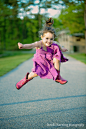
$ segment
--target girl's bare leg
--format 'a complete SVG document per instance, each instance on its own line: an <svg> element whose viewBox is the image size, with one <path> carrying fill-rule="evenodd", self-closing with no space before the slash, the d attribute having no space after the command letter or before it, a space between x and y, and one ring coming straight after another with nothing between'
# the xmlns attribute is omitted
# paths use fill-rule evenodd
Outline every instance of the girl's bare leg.
<svg viewBox="0 0 86 129"><path fill-rule="evenodd" d="M35 77L38 76L36 73L31 72L30 75L28 72L25 77L19 81L16 85L16 87L19 91L20 87L21 89L22 87L23 86L29 81Z"/></svg>
<svg viewBox="0 0 86 129"><path fill-rule="evenodd" d="M54 58L53 59L54 66L58 73L58 75L56 81L57 82L59 82L61 84L66 84L67 82L67 80L63 79L60 75L60 61L58 59Z"/></svg>
<svg viewBox="0 0 86 129"><path fill-rule="evenodd" d="M29 76L28 74L28 79L31 79L38 76L36 73L30 72Z"/></svg>
<svg viewBox="0 0 86 129"><path fill-rule="evenodd" d="M53 61L55 69L57 69L59 72L60 68L60 62L57 58L53 58Z"/></svg>

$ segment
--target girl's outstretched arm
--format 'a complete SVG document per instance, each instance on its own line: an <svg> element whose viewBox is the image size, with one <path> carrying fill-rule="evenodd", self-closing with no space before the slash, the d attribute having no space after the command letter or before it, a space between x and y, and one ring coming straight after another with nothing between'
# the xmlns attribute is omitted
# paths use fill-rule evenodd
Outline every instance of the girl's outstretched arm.
<svg viewBox="0 0 86 129"><path fill-rule="evenodd" d="M64 52L69 51L67 49L61 46L58 42L54 41L54 43L56 43L59 47L62 52Z"/></svg>
<svg viewBox="0 0 86 129"><path fill-rule="evenodd" d="M19 49L31 49L36 47L40 48L41 44L41 41L37 41L37 42L30 44L23 44L19 42L18 41L18 45Z"/></svg>

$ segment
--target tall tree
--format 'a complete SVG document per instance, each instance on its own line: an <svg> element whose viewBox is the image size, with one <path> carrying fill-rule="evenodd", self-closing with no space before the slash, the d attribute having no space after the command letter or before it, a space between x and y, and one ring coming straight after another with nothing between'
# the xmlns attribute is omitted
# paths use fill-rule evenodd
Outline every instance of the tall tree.
<svg viewBox="0 0 86 129"><path fill-rule="evenodd" d="M0 16L1 20L0 18L1 24L3 27L3 37L2 44L4 41L4 49L5 51L8 45L6 39L6 38L8 34L7 32L9 28L7 26L9 22L8 21L8 20L13 19L12 21L14 21L16 20L18 12L18 9L17 0L9 1L11 0L6 0L2 1L4 0L0 0L0 10L1 8L0 12ZM12 26L12 23L11 21L10 27L11 26ZM12 28L14 27L11 27L11 29ZM16 26L16 23L15 24Z"/></svg>
<svg viewBox="0 0 86 129"><path fill-rule="evenodd" d="M77 33L79 32L80 33L84 33L85 26L84 21L84 9L85 7L83 2L82 4L76 5L71 5L64 9L63 8L59 17L60 20L61 18L64 27L67 28L68 27L72 35L72 33Z"/></svg>
<svg viewBox="0 0 86 129"><path fill-rule="evenodd" d="M85 3L85 8L84 15L85 27L85 56L86 54L86 0Z"/></svg>
<svg viewBox="0 0 86 129"><path fill-rule="evenodd" d="M84 20L84 24L85 28L84 26L85 34L85 55L86 53L86 0L74 0L76 1L72 0L71 1L69 0L61 0L64 2L62 3L66 5L66 7L69 6L69 8L71 4L72 5L82 4L80 5L84 4L84 15L82 16ZM79 10L80 10L80 9L79 8ZM81 22L82 22L82 21L81 20Z"/></svg>

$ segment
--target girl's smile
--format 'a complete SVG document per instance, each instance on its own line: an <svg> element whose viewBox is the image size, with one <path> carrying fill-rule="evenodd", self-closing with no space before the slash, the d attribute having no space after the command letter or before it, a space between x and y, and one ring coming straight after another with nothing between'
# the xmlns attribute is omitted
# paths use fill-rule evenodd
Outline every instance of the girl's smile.
<svg viewBox="0 0 86 129"><path fill-rule="evenodd" d="M46 46L50 46L53 42L54 38L54 35L52 33L48 32L46 33L42 36L41 37L42 40L44 45Z"/></svg>

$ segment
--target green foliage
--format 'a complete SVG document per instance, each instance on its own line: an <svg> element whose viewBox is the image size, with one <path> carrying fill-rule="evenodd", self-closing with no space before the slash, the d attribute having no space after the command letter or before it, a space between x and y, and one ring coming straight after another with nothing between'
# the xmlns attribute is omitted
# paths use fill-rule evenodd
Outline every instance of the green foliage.
<svg viewBox="0 0 86 129"><path fill-rule="evenodd" d="M78 53L73 53L75 54L70 54L68 55L86 64L86 56L83 52L82 54Z"/></svg>
<svg viewBox="0 0 86 129"><path fill-rule="evenodd" d="M16 52L14 57L14 55L12 56L1 58L0 59L0 76L4 75L5 74L11 70L15 68L21 63L30 58L34 55L32 54L21 54L23 53L19 54L18 52L18 56ZM10 51L10 53L11 53L11 52Z"/></svg>
<svg viewBox="0 0 86 129"><path fill-rule="evenodd" d="M84 12L85 8L84 3L80 3L82 4L78 4L67 6L64 10L63 8L59 17L59 19L60 19L62 23L64 28L69 28L71 34L74 33L80 33L78 32L83 33L85 33L85 29L84 16Z"/></svg>
<svg viewBox="0 0 86 129"><path fill-rule="evenodd" d="M7 0L9 1L3 0L5 1L0 0L0 51L5 50L16 50L18 49L17 44L18 42L27 43L31 43L36 41L37 39L38 41L38 34L39 26L38 19L38 15L39 15L41 14L37 14L34 19L30 18L27 16L26 16L22 19L18 18L18 14L20 10L20 5L24 10L28 11L27 7L33 3L30 3L29 1L29 5L24 3L22 3L18 4L18 0L12 0L14 1ZM29 10L30 12L30 9Z"/></svg>
<svg viewBox="0 0 86 129"><path fill-rule="evenodd" d="M31 14L31 5L35 5L35 1L29 1L28 3L26 2L15 0L0 0L0 51L3 50L16 50L18 49L17 44L17 42L27 43L31 43L35 41L39 40L38 33L39 29L40 30L45 19L47 19L47 13L46 13L42 15L40 13L40 9L43 8L47 11L48 8L55 8L55 5L58 4L65 5L66 8L62 9L61 14L58 19L54 19L54 28L60 28L56 30L58 31L64 28L69 28L70 32L72 33L79 32L84 33L85 28L84 23L84 0L76 0L76 3L74 0L68 1L70 0L66 0L58 1L60 0L49 1L39 0L38 7L38 14ZM22 20L18 15L19 13L23 14L28 14L28 12L30 13L29 15L25 15ZM32 16L35 18L30 18L30 16ZM23 11L21 10L22 8L23 10Z"/></svg>
<svg viewBox="0 0 86 129"><path fill-rule="evenodd" d="M58 31L62 29L63 29L63 25L61 20L59 18L55 19L57 18L52 19L54 20L54 28L58 29L56 30Z"/></svg>

